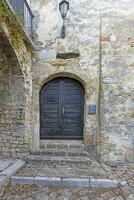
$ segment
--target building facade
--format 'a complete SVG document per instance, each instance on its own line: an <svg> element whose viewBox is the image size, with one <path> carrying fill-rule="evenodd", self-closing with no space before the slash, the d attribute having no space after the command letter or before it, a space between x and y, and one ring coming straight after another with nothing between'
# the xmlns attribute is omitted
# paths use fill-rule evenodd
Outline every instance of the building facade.
<svg viewBox="0 0 134 200"><path fill-rule="evenodd" d="M1 69L2 85L0 92L3 96L1 99L1 140L0 147L2 154L10 154L14 156L28 153L32 149L38 150L41 144L46 143L48 139L53 143L55 139L59 141L64 140L70 141L75 140L83 141L85 148L89 151L95 152L101 160L114 162L119 161L124 162L133 161L134 149L134 55L134 16L133 12L134 4L133 0L125 0L114 1L110 0L104 1L94 0L90 1L84 0L74 1L68 1L70 5L69 11L65 20L66 34L65 38L61 38L61 29L63 21L59 9L60 0L31 0L29 3L34 14L33 27L33 35L34 49L30 52L27 46L32 44L24 43L24 38L22 41L24 45L17 46L13 56L19 55L14 63L9 62L8 54L5 58L1 52ZM24 60L19 62L17 71L17 61L22 58L23 54ZM19 54L20 47L22 52Z"/></svg>

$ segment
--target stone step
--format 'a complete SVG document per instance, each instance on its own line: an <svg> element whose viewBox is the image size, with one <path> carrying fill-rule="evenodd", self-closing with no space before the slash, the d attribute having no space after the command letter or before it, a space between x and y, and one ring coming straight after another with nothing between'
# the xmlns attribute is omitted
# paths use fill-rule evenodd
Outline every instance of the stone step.
<svg viewBox="0 0 134 200"><path fill-rule="evenodd" d="M32 155L37 155L52 156L66 156L64 157L69 156L87 156L87 157L89 156L88 152L87 152L83 150L71 149L73 148L67 149L60 149L50 148L46 148L48 149L44 149L34 150L29 153Z"/></svg>
<svg viewBox="0 0 134 200"><path fill-rule="evenodd" d="M75 163L82 165L80 164L91 165L91 159L89 157L77 156L52 156L36 155L29 155L28 157L27 155L26 161L29 162L29 161L33 163L36 163L41 162L47 164L60 164L58 163L62 164L60 163L67 164L72 163L77 164Z"/></svg>
<svg viewBox="0 0 134 200"><path fill-rule="evenodd" d="M75 162L67 162L67 160L64 164L64 162L51 162L49 163L45 161L45 162L39 160L34 162L29 160L28 162L27 160L25 167L16 174L18 176L42 176L53 177L57 176L62 178L65 177L72 177L83 178L87 177L102 178L106 178L106 173L104 169L102 167L98 166L92 166L92 163L88 164L88 162L76 162L76 159Z"/></svg>
<svg viewBox="0 0 134 200"><path fill-rule="evenodd" d="M33 177L17 176L13 176L11 179L11 184L28 185L40 185L47 186L45 185L52 186L64 186L68 187L73 186L77 187L98 188L114 188L118 187L118 181L109 179L91 179L87 177L88 178L69 178L51 177Z"/></svg>
<svg viewBox="0 0 134 200"><path fill-rule="evenodd" d="M50 148L55 149L60 149L67 150L71 149L84 150L84 144L82 143L79 144L79 143L74 144L76 143L70 143L72 144L68 143L68 145L66 142L65 144L61 143L62 144L58 143L54 143L50 142L52 143L48 143L42 144L44 143L40 144L39 148L40 146L40 149L45 149L49 148L50 150Z"/></svg>

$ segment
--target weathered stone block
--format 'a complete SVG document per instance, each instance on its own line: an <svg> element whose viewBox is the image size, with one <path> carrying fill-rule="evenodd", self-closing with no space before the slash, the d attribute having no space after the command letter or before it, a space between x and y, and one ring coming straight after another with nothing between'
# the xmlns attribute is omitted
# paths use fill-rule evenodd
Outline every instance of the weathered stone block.
<svg viewBox="0 0 134 200"><path fill-rule="evenodd" d="M22 177L24 176L20 177L14 176L11 178L11 183L14 184L19 184L30 185L34 184L34 179L36 178L32 177Z"/></svg>
<svg viewBox="0 0 134 200"><path fill-rule="evenodd" d="M0 188L6 184L9 180L10 179L6 176L0 175Z"/></svg>
<svg viewBox="0 0 134 200"><path fill-rule="evenodd" d="M62 181L62 185L67 186L74 186L85 187L89 187L89 179L87 178L80 178L82 179L78 178L63 178Z"/></svg>
<svg viewBox="0 0 134 200"><path fill-rule="evenodd" d="M104 179L90 179L89 183L90 181L90 187L101 188L116 188L118 185L118 181L114 180Z"/></svg>
<svg viewBox="0 0 134 200"><path fill-rule="evenodd" d="M41 185L61 185L61 179L59 178L54 177L50 178L44 177L35 177L34 184Z"/></svg>
<svg viewBox="0 0 134 200"><path fill-rule="evenodd" d="M11 177L13 175L21 168L25 165L25 161L19 160L12 165L0 173L0 175L8 176Z"/></svg>

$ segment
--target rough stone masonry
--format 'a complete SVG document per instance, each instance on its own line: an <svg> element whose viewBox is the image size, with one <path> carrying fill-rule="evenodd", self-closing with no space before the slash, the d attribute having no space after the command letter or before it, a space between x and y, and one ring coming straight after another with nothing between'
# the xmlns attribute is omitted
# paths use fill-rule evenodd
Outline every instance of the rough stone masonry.
<svg viewBox="0 0 134 200"><path fill-rule="evenodd" d="M83 136L85 145L94 149L103 160L108 161L120 161L122 162L133 161L134 157L134 89L134 11L134 0L79 0L69 0L70 8L66 19L65 24L67 30L65 39L61 38L62 19L59 10L59 4L60 0L31 0L30 3L34 16L34 35L35 50L33 56L33 62L31 68L31 56L24 39L19 46L15 48L15 53L18 61L11 59L11 55L4 55L2 41L0 41L0 75L1 79L0 96L0 112L1 116L0 121L0 151L6 155L20 155L28 152L32 149L38 149L40 144L40 121L39 94L41 89L44 84L56 77L68 77L76 79L83 85L85 90L84 115L84 125ZM88 108L90 104L97 104L97 111L95 115L89 115ZM56 54L71 54L69 53L80 55L77 57L73 57L66 59L60 59ZM31 82L33 79L33 86Z"/></svg>
<svg viewBox="0 0 134 200"><path fill-rule="evenodd" d="M67 17L65 23L67 31L65 39L61 39L61 33L62 19L59 10L59 0L31 0L31 5L35 16L34 23L34 39L36 47L36 50L33 57L33 88L33 148L38 148L40 143L39 136L39 128L40 124L39 113L39 92L44 83L56 77L64 76L73 78L78 80L84 85L85 91L84 126L84 143L95 147L102 160L113 161L120 161L124 162L133 160L134 140L134 78L134 55L133 57L134 49L134 16L133 12L134 4L133 0L121 0L117 1L109 0L90 0L92 1L84 0L75 1L75 0L69 1L70 5L70 9ZM70 53L70 52L80 54L80 58L59 59L56 54L61 54ZM90 103L96 104L98 109L96 115L89 115L88 111L88 107Z"/></svg>
<svg viewBox="0 0 134 200"><path fill-rule="evenodd" d="M9 7L6 1L2 0L0 3L0 155L9 156L17 156L29 153L30 144L31 128L31 108L32 86L31 61L31 49L30 51L31 46L29 43L24 31L22 28L21 24L17 21L16 17Z"/></svg>

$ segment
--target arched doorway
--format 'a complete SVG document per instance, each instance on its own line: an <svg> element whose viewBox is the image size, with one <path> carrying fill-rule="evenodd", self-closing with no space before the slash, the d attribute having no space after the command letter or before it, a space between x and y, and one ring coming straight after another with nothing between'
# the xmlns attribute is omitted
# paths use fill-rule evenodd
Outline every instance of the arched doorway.
<svg viewBox="0 0 134 200"><path fill-rule="evenodd" d="M74 79L65 77L60 77L52 80L43 86L40 92L40 139L83 139L83 128L84 108L84 89L80 82Z"/></svg>

